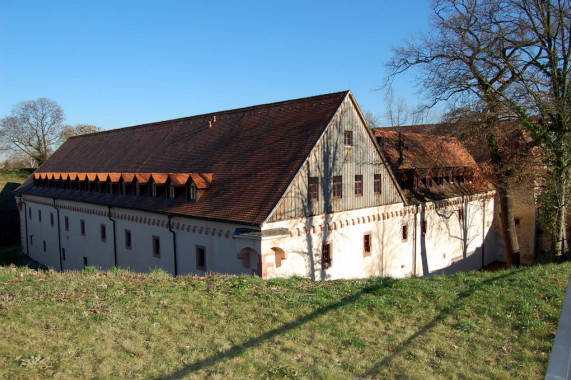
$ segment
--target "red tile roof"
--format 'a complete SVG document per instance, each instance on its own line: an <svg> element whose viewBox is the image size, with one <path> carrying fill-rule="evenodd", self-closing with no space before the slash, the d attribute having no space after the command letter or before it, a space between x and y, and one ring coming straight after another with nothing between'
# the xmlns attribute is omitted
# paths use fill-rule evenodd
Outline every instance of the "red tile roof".
<svg viewBox="0 0 571 380"><path fill-rule="evenodd" d="M385 128L374 128L373 132L376 138L381 140L381 149L391 165L394 169L428 169L462 167L476 167L476 163L474 159L458 140L453 137L447 137L417 133L399 132L383 129Z"/></svg>
<svg viewBox="0 0 571 380"><path fill-rule="evenodd" d="M17 190L19 192L93 203L256 225L264 222L282 196L344 99L351 93L347 91L336 93L213 113L131 127L70 138L38 169L36 173L77 173L81 180L88 173L109 173L112 182L117 180L116 173L133 173L139 179L142 173L171 174L209 173L213 174L191 174L198 188L204 188L210 180L212 185L195 204L186 201L124 196L49 188L34 187L31 178Z"/></svg>

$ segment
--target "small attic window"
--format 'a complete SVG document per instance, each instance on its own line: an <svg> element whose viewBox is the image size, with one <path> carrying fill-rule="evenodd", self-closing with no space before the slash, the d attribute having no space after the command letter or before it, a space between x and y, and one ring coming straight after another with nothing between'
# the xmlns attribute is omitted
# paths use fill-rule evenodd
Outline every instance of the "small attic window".
<svg viewBox="0 0 571 380"><path fill-rule="evenodd" d="M196 201L197 197L197 190L196 186L194 182L190 181L190 182L187 186L186 196L186 200L191 202Z"/></svg>
<svg viewBox="0 0 571 380"><path fill-rule="evenodd" d="M345 147L352 147L353 145L353 132L351 131L346 131L348 130L344 131L344 143Z"/></svg>
<svg viewBox="0 0 571 380"><path fill-rule="evenodd" d="M374 174L374 194L380 194L381 192L381 175L379 174Z"/></svg>
<svg viewBox="0 0 571 380"><path fill-rule="evenodd" d="M168 184L167 198L170 199L175 199L176 197L175 190L175 186L172 182Z"/></svg>

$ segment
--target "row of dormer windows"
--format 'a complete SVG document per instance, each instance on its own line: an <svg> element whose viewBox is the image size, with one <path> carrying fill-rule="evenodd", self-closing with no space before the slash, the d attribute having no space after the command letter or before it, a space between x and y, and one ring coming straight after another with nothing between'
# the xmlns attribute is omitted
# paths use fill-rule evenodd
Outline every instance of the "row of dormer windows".
<svg viewBox="0 0 571 380"><path fill-rule="evenodd" d="M197 201L197 189L195 184L191 181L185 185L176 185L170 181L165 184L159 184L153 181L146 183L140 183L136 181L131 183L127 182L114 183L110 181L69 180L41 179L34 179L34 186L37 187L61 189L67 190L109 194L114 195L147 196L147 197L173 199L184 198L188 201Z"/></svg>

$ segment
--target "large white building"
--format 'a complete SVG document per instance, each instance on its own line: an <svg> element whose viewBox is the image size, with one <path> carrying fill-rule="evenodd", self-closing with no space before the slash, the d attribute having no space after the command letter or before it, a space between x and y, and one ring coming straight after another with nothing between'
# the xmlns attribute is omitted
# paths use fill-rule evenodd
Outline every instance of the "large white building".
<svg viewBox="0 0 571 380"><path fill-rule="evenodd" d="M88 265L108 269L115 266L146 272L159 267L175 275L208 273L253 274L266 278L300 276L318 279L355 278L377 275L400 277L457 269L478 269L496 258L491 230L494 212L493 193L476 178L474 160L455 142L441 140L416 146L411 136L370 130L352 94L348 91L178 119L69 138L16 192L21 219L22 250L38 262L58 270L80 269ZM430 153L447 159L424 162ZM425 147L425 156L414 151Z"/></svg>

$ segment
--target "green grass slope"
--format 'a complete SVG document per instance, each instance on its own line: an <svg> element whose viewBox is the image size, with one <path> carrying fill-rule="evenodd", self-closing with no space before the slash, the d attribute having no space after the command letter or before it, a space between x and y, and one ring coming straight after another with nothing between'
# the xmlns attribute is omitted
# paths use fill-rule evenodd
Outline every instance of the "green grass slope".
<svg viewBox="0 0 571 380"><path fill-rule="evenodd" d="M73 272L63 273L35 271L13 266L0 268L0 378L103 378L107 379L154 378L337 378L478 379L501 378L540 379L544 377L571 267L569 263L516 268L507 270L399 280L380 278L363 280L313 282L299 278L265 281L258 278L225 276L191 277L171 277L160 271L143 275L117 270L102 273L88 267L83 273Z"/></svg>

